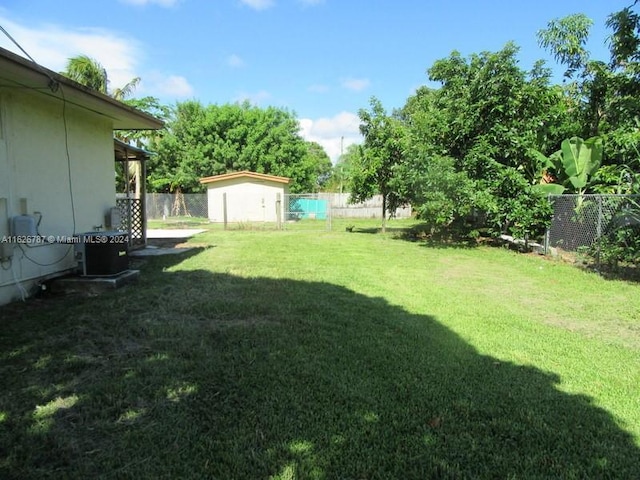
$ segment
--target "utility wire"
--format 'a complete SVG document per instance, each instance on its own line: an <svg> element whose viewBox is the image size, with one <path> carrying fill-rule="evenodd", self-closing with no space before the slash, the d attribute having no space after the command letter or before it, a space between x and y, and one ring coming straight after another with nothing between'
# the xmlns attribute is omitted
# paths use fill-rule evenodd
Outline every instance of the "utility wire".
<svg viewBox="0 0 640 480"><path fill-rule="evenodd" d="M37 65L39 65L26 51L7 31L1 24L0 26L0 30L18 47L25 55L30 60Z"/></svg>
<svg viewBox="0 0 640 480"><path fill-rule="evenodd" d="M43 74L49 78L49 82L48 86L51 91L55 93L59 87L59 82L56 80L39 64L29 54L8 32L1 24L0 26L0 30L19 48L21 52L41 70Z"/></svg>

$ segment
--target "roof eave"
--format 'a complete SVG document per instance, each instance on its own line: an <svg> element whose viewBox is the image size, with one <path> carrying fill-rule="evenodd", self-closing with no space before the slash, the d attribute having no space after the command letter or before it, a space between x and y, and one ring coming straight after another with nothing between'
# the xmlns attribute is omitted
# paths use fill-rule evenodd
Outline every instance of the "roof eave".
<svg viewBox="0 0 640 480"><path fill-rule="evenodd" d="M256 180L271 181L276 183L289 184L291 180L287 177L284 177L247 171L234 172L218 175L200 178L199 181L202 184L208 184L226 180L241 178L250 178Z"/></svg>

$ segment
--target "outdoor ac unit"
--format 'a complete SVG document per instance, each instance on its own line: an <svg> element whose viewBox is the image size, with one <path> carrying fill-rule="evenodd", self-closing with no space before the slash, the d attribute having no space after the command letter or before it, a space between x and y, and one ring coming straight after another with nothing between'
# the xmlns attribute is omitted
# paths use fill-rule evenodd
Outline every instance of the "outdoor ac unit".
<svg viewBox="0 0 640 480"><path fill-rule="evenodd" d="M108 232L88 232L76 235L77 239L75 245L75 257L78 262L79 271L82 276L111 276L116 275L128 270L129 266L128 246L127 242L128 238L126 233L118 232Z"/></svg>

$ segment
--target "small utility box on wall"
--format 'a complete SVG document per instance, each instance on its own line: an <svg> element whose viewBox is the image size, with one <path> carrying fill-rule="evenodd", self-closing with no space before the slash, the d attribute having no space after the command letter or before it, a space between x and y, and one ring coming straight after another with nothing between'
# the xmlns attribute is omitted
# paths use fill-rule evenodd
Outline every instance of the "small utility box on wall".
<svg viewBox="0 0 640 480"><path fill-rule="evenodd" d="M28 215L19 215L12 217L11 222L11 231L12 235L22 237L22 236L29 237L37 237L37 223L34 216Z"/></svg>
<svg viewBox="0 0 640 480"><path fill-rule="evenodd" d="M246 171L242 171L202 178L199 181L207 187L208 217L211 222L227 223L256 222L272 222L279 223L284 216L284 203L285 195L288 194L289 178Z"/></svg>

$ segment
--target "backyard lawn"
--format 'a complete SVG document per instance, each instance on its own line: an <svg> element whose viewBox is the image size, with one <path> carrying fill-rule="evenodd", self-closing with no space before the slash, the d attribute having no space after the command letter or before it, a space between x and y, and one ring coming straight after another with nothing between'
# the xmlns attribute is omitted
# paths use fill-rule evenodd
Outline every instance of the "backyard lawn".
<svg viewBox="0 0 640 480"><path fill-rule="evenodd" d="M189 240L199 248L189 253L134 261L142 276L136 284L97 297L48 297L0 309L0 479L235 479L616 478L640 478L640 284L604 279L562 262L483 246L430 245L399 239L399 223L385 236L354 224L354 231L269 231L212 229Z"/></svg>

